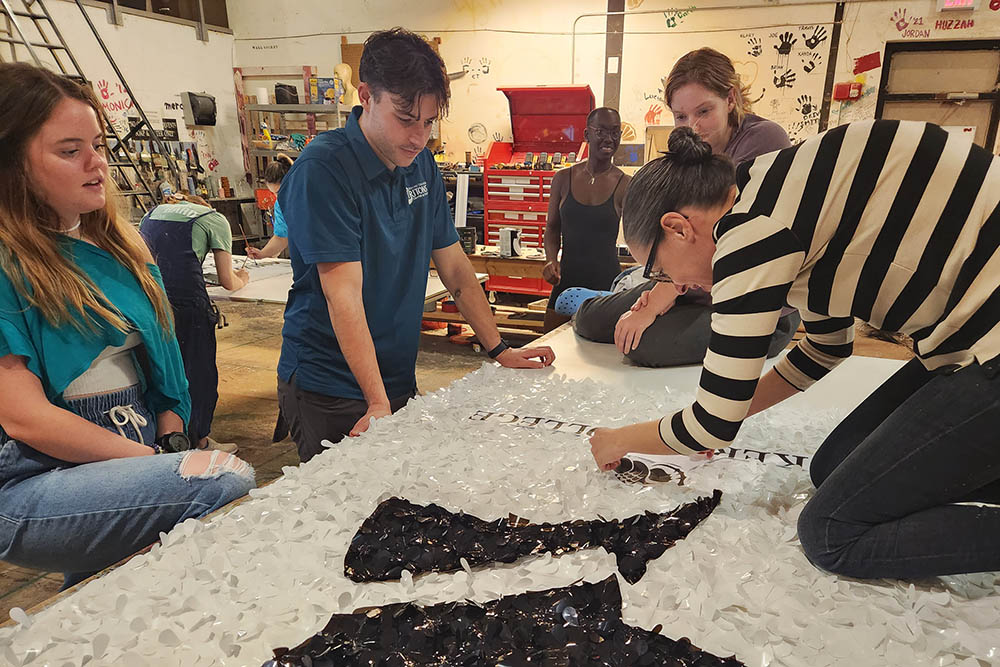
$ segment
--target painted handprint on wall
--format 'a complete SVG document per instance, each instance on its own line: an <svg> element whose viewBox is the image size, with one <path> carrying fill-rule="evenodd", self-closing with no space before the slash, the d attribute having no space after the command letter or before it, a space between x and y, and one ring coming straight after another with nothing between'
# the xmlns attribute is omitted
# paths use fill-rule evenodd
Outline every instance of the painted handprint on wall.
<svg viewBox="0 0 1000 667"><path fill-rule="evenodd" d="M797 100L796 110L802 113L803 117L809 116L817 109L813 104L812 99L810 95L801 95Z"/></svg>
<svg viewBox="0 0 1000 667"><path fill-rule="evenodd" d="M779 43L773 46L777 50L778 54L787 56L791 52L792 46L798 41L791 32L786 32L779 35Z"/></svg>
<svg viewBox="0 0 1000 667"><path fill-rule="evenodd" d="M805 73L812 73L818 66L822 64L822 54L818 52L808 54L802 59L803 69Z"/></svg>
<svg viewBox="0 0 1000 667"><path fill-rule="evenodd" d="M808 49L812 50L816 48L816 46L827 39L827 34L826 29L822 26L816 26L811 36L807 36L807 33L802 35L805 40L805 45Z"/></svg>
<svg viewBox="0 0 1000 667"><path fill-rule="evenodd" d="M663 111L663 107L659 104L652 104L644 117L645 125L660 125L660 117Z"/></svg>
<svg viewBox="0 0 1000 667"><path fill-rule="evenodd" d="M909 25L909 20L906 15L906 8L902 8L896 10L891 17L890 20L894 22L895 26L899 32L904 31Z"/></svg>
<svg viewBox="0 0 1000 667"><path fill-rule="evenodd" d="M785 70L780 73L774 73L773 81L776 88L791 88L796 76L796 72L789 70Z"/></svg>
<svg viewBox="0 0 1000 667"><path fill-rule="evenodd" d="M674 28L696 9L695 5L688 8L680 10L670 10L663 12L664 17L667 28Z"/></svg>
<svg viewBox="0 0 1000 667"><path fill-rule="evenodd" d="M757 57L761 55L763 51L760 38L756 36L750 37L747 42L748 46L748 50L747 52L749 56Z"/></svg>
<svg viewBox="0 0 1000 667"><path fill-rule="evenodd" d="M462 64L463 71L471 75L471 79L478 79L489 74L491 62L487 57L482 57L478 63L473 63L472 58L468 57L464 57Z"/></svg>

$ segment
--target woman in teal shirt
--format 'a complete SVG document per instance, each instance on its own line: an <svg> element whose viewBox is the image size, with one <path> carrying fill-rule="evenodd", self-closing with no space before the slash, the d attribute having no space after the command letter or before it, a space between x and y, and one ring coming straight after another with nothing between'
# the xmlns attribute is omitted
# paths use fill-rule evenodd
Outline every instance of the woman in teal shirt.
<svg viewBox="0 0 1000 667"><path fill-rule="evenodd" d="M276 257L288 247L288 229L279 203L276 198L272 209L273 227L273 235L263 248L259 249L247 245L246 254L253 259ZM278 154L275 159L266 168L264 174L264 180L267 187L273 194L277 195L284 177L291 168L293 161L290 157L284 154Z"/></svg>
<svg viewBox="0 0 1000 667"><path fill-rule="evenodd" d="M191 410L187 384L160 275L136 230L118 214L104 149L104 133L98 103L91 90L59 75L23 63L0 64L0 209L0 558L19 565L63 572L68 586L144 547L181 520L202 516L245 494L255 484L252 467L229 454L190 451L184 429Z"/></svg>

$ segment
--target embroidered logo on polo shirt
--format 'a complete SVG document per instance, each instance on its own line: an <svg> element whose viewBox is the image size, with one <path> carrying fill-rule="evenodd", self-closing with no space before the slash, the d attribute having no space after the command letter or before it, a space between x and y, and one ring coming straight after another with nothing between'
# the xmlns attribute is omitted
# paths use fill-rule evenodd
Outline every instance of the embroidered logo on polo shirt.
<svg viewBox="0 0 1000 667"><path fill-rule="evenodd" d="M408 201L408 205L412 205L412 203L418 199L428 196L428 187L426 181L413 186L406 187Z"/></svg>

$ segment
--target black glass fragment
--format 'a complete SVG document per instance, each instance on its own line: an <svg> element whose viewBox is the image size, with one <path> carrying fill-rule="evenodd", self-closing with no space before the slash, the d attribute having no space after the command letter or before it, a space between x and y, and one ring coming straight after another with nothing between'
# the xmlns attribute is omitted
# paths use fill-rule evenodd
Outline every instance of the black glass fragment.
<svg viewBox="0 0 1000 667"><path fill-rule="evenodd" d="M321 667L367 665L402 667L430 665L518 667L536 665L556 667L569 666L745 667L734 657L722 658L703 651L686 639L674 640L659 634L659 626L651 631L626 625L621 619L621 595L616 576L603 581L510 596L482 604L450 602L423 607L410 603L393 604L344 614L334 614L321 632L294 648L277 648L265 667Z"/></svg>
<svg viewBox="0 0 1000 667"><path fill-rule="evenodd" d="M582 549L601 547L616 555L618 570L626 581L635 584L645 573L648 561L658 558L678 540L683 539L719 505L722 491L715 490L711 498L702 497L664 513L645 512L622 520L579 520L555 524L524 524L515 517L487 521L468 514L451 512L435 504L420 506L399 498L391 498L381 503L363 523L354 537L345 556L345 575L356 582L396 580L404 569L414 573L457 571L463 567L459 559L465 558L470 568L494 562L510 563L525 556L547 552L558 555Z"/></svg>

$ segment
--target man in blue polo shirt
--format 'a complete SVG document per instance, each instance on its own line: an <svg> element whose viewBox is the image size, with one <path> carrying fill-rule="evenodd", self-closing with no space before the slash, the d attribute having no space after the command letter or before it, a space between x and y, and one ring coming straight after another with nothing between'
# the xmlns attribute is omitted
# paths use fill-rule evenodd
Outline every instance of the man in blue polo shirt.
<svg viewBox="0 0 1000 667"><path fill-rule="evenodd" d="M366 41L359 69L361 106L354 109L344 129L323 133L309 144L284 179L278 196L283 213L296 224L289 227L289 249L294 278L286 309L277 381L280 406L303 463L322 451L320 440L338 441L345 436L367 431L370 421L400 409L416 392L415 366L429 262L432 256L440 277L492 358L507 367L540 367L550 365L555 357L550 347L511 349L500 337L489 306L455 232L438 168L425 146L434 121L447 109L450 92L444 63L425 40L410 32L399 28L372 34Z"/></svg>

